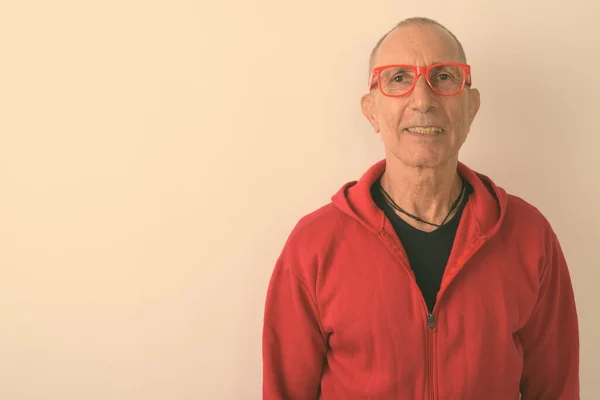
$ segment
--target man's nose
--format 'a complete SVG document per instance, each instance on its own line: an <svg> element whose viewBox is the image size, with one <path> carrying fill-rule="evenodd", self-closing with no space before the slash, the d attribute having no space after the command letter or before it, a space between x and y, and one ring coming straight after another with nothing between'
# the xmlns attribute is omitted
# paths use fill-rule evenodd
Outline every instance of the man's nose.
<svg viewBox="0 0 600 400"><path fill-rule="evenodd" d="M437 95L433 92L431 88L428 84L426 80L425 76L420 76L417 81L412 93L410 93L411 102L411 106L415 111L419 111L422 113L426 113L436 106L435 105L437 99Z"/></svg>

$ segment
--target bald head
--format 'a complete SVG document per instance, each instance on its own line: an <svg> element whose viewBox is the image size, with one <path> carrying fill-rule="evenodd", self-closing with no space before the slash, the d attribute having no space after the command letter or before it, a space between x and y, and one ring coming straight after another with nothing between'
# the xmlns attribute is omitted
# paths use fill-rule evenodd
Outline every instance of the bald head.
<svg viewBox="0 0 600 400"><path fill-rule="evenodd" d="M379 50L382 44L389 35L405 26L414 25L432 25L442 29L444 31L451 37L456 44L459 57L461 62L466 63L466 55L463 46L454 34L448 29L437 21L428 18L420 17L411 17L400 22L389 31L382 37L379 40L371 52L369 63L369 75L374 66L374 62L377 56Z"/></svg>

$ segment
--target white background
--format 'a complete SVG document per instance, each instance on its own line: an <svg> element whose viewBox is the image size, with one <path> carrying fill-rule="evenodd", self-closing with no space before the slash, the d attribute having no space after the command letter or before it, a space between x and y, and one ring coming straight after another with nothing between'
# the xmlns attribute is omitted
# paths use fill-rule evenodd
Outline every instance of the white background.
<svg viewBox="0 0 600 400"><path fill-rule="evenodd" d="M473 70L473 83L482 93L482 105L460 160L539 208L551 222L561 241L571 269L580 317L582 399L594 399L598 394L600 359L598 307L600 195L599 174L600 57L599 2L593 1L548 2L544 0L479 2L462 0L415 2L374 0L366 1L142 1L136 0L85 1L3 1L0 14L0 399L96 400L261 399L261 334L264 297L272 267L287 235L301 216L326 203L343 182L356 179L384 154L381 143L360 112L359 100L366 88L368 54L380 36L400 20L415 15L437 19L460 37Z"/></svg>

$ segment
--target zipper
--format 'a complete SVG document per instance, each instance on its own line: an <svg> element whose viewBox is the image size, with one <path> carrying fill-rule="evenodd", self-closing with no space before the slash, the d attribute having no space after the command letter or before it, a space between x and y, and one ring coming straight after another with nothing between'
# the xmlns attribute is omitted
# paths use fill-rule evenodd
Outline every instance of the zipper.
<svg viewBox="0 0 600 400"><path fill-rule="evenodd" d="M428 398L431 400L435 400L434 393L434 386L433 382L434 368L434 343L435 321L435 316L432 312L427 315L427 354L426 358L427 362L427 391L429 395Z"/></svg>
<svg viewBox="0 0 600 400"><path fill-rule="evenodd" d="M434 341L436 329L436 314L440 300L449 285L439 290L438 299L432 311L427 310L427 352L426 356L427 368L427 382L428 400L435 400L434 369L435 354L434 353ZM464 256L458 260L457 264L459 265L463 264L475 253L480 249L487 240L487 237L482 237L477 244L471 247L470 251ZM453 280L457 278L458 272L453 278ZM425 304L425 300L423 296L423 301ZM460 273L463 269L461 268Z"/></svg>
<svg viewBox="0 0 600 400"><path fill-rule="evenodd" d="M426 391L428 394L429 400L434 400L433 369L434 360L433 347L433 333L435 330L435 313L437 308L437 302L433 310L430 314L426 301L416 282L415 278L410 269L396 252L397 248L386 235L381 230L376 233L385 240L383 241L398 260L412 279L409 279L414 288L420 295L422 305L427 317L426 328L426 347L425 351L426 373Z"/></svg>
<svg viewBox="0 0 600 400"><path fill-rule="evenodd" d="M434 373L434 336L436 329L436 314L440 300L448 285L440 290L438 294L438 300L430 313L425 300L409 267L405 265L401 257L396 252L396 247L383 231L380 230L376 233L383 238L388 247L404 267L413 279L410 279L417 292L421 294L422 304L426 312L427 319L426 328L426 364L427 383L426 387L429 400L435 400L433 377ZM471 247L469 252L458 260L457 264L463 264L475 253L481 248L488 238L486 235L479 238L478 242ZM454 280L458 274L454 275L453 280Z"/></svg>

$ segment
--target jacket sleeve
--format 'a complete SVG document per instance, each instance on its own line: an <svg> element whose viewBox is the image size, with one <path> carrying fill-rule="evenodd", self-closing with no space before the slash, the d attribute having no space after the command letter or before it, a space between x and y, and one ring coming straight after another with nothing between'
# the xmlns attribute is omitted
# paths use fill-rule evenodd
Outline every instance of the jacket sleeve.
<svg viewBox="0 0 600 400"><path fill-rule="evenodd" d="M578 322L574 294L566 261L556 235L550 230L548 234L549 243L544 265L540 275L540 284L537 302L528 321L519 333L523 348L524 362L521 386L522 400L544 399L565 400L580 400L579 373L579 343Z"/></svg>
<svg viewBox="0 0 600 400"><path fill-rule="evenodd" d="M319 314L316 302L306 285L297 276L290 267L298 262L282 254L274 267L267 292L264 318L262 342L263 368L263 400L317 400L320 387L321 372L326 353L326 341L319 324Z"/></svg>

